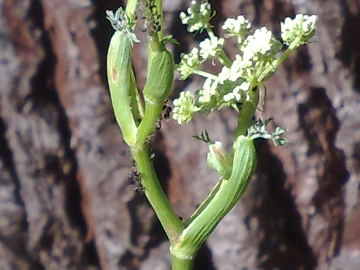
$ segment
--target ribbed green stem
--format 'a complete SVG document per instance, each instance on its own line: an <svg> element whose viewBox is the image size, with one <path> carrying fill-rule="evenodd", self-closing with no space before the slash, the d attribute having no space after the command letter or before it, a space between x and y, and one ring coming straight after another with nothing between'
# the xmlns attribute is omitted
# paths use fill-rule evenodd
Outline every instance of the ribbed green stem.
<svg viewBox="0 0 360 270"><path fill-rule="evenodd" d="M136 141L140 145L147 141L148 136L152 134L155 130L156 122L160 115L162 110L162 104L156 104L148 102L146 104L144 116L138 129Z"/></svg>
<svg viewBox="0 0 360 270"><path fill-rule="evenodd" d="M222 179L220 179L206 198L197 208L193 214L192 213L191 217L183 224L187 227L197 216L201 214L201 213L208 205L215 196L218 191L219 191L221 184Z"/></svg>
<svg viewBox="0 0 360 270"><path fill-rule="evenodd" d="M178 238L184 227L178 216L174 212L169 202L160 185L149 157L149 151L145 145L143 149L131 149L133 157L136 163L138 171L140 172L141 182L144 189L145 194L149 202L154 210L168 237L171 243L176 242Z"/></svg>
<svg viewBox="0 0 360 270"><path fill-rule="evenodd" d="M280 55L280 57L273 62L272 65L268 66L269 67L262 72L264 74L263 76L259 76L258 80L259 82L263 81L266 76L268 76L268 75L271 70L276 70L279 65L297 48L298 48L300 41L303 37L302 36L298 36L289 46L285 51L284 53Z"/></svg>

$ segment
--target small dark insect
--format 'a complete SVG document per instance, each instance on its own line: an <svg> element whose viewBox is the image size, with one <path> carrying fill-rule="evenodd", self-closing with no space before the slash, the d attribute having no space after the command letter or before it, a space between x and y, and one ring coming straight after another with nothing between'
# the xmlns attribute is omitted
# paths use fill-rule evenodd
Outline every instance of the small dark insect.
<svg viewBox="0 0 360 270"><path fill-rule="evenodd" d="M237 102L236 104L236 108L237 107L239 111L241 111L243 104L243 102Z"/></svg>
<svg viewBox="0 0 360 270"><path fill-rule="evenodd" d="M156 123L156 130L160 130L161 128L161 119L158 119Z"/></svg>
<svg viewBox="0 0 360 270"><path fill-rule="evenodd" d="M129 184L133 186L135 190L141 192L139 193L144 193L144 188L141 183L141 180L140 173L136 168L132 168L132 169L129 176Z"/></svg>
<svg viewBox="0 0 360 270"><path fill-rule="evenodd" d="M145 143L149 145L153 139L155 135L154 133L152 134L150 134L147 138L145 142Z"/></svg>
<svg viewBox="0 0 360 270"><path fill-rule="evenodd" d="M165 103L163 106L162 110L162 114L164 119L168 119L170 118L170 114L172 110L172 109L169 105Z"/></svg>
<svg viewBox="0 0 360 270"><path fill-rule="evenodd" d="M149 156L150 161L152 159L154 159L155 155L154 151L153 153L152 151L150 155Z"/></svg>
<svg viewBox="0 0 360 270"><path fill-rule="evenodd" d="M142 33L145 33L147 30L145 26L140 26L139 29Z"/></svg>
<svg viewBox="0 0 360 270"><path fill-rule="evenodd" d="M160 130L161 128L161 121L164 119L168 120L170 118L170 114L172 110L172 108L167 104L167 100L166 100L162 108L162 113L158 120L157 119L156 126L156 130Z"/></svg>

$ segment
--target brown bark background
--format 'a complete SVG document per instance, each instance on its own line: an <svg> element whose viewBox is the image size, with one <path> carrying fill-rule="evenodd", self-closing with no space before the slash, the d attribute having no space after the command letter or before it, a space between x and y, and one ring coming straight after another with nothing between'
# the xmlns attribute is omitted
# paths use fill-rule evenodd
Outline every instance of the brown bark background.
<svg viewBox="0 0 360 270"><path fill-rule="evenodd" d="M160 226L145 198L128 185L128 177L131 167L131 158L114 121L105 79L105 54L112 30L105 18L105 9L117 9L119 1L77 0L0 0L0 261L0 269L169 269L168 244ZM257 26L266 26L279 34L279 23L283 18L298 13L319 15L317 33L312 43L296 52L267 83L267 102L262 114L263 118L274 117L274 123L288 129L286 136L290 142L285 148L274 148L269 142L257 142L258 160L257 173L242 199L222 222L200 251L194 269L236 270L241 269L334 269L351 270L360 269L360 218L359 191L360 157L360 17L358 0L297 1L293 0L215 0L211 3L217 11L214 21L214 32L221 32L219 25L225 18L243 14ZM231 111L224 111L205 119L200 117L185 126L179 126L173 121L164 122L155 142L155 166L171 202L180 216L187 218L215 184L216 175L207 168L205 160L206 147L190 137L207 128L213 139L219 139L229 146L235 118ZM173 46L176 59L181 51L188 51L197 40L192 35L188 35L178 19L179 12L187 7L189 1L165 0L164 7L168 30L183 46ZM145 42L135 47L134 65L141 88L145 74ZM185 82L176 82L172 97L176 97L182 89L196 89L200 83L198 77Z"/></svg>

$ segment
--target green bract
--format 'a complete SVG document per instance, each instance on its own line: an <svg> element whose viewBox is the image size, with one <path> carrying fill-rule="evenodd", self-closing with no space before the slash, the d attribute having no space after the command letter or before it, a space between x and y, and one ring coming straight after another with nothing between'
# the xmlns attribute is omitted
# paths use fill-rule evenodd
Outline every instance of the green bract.
<svg viewBox="0 0 360 270"><path fill-rule="evenodd" d="M107 55L107 74L111 100L113 107L116 120L122 131L124 141L129 145L135 145L137 129L133 114L133 110L131 105L132 101L131 94L134 95L137 90L135 85L131 64L131 48L134 41L136 41L133 34L128 34L132 31L121 18L127 18L124 12L120 7L114 16L112 12L107 12L109 19L116 30L111 39L110 42Z"/></svg>
<svg viewBox="0 0 360 270"><path fill-rule="evenodd" d="M120 7L114 14L112 11L106 10L107 17L106 17L110 22L114 30L122 32L127 35L131 42L132 45L134 41L135 42L140 42L137 38L134 32L135 23L129 19L122 7Z"/></svg>
<svg viewBox="0 0 360 270"><path fill-rule="evenodd" d="M164 48L160 51L152 52L149 57L150 61L148 68L148 74L143 92L145 103L145 110L144 117L139 126L139 129L137 137L137 143L141 145L154 130L158 119L161 113L163 105L168 96L172 90L174 74L174 62L171 53Z"/></svg>
<svg viewBox="0 0 360 270"><path fill-rule="evenodd" d="M162 105L172 90L174 74L174 63L171 52L164 50L163 51L155 52L151 54L151 59L149 67L148 65L149 72L143 92L145 100L145 105L150 102L150 104L155 103L162 106Z"/></svg>

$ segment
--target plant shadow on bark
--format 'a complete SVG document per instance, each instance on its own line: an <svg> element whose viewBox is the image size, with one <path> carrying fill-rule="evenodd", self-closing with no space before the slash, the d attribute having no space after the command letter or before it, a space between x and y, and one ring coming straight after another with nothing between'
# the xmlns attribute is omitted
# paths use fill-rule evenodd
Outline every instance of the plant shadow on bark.
<svg viewBox="0 0 360 270"><path fill-rule="evenodd" d="M360 17L359 13L354 13L349 5L347 7L347 2L343 0L344 9L343 7L344 16L345 20L342 26L340 39L341 41L341 46L336 56L340 59L345 66L349 68L353 74L353 86L356 91L360 92L360 58L358 49L360 45L360 34L357 30L360 23Z"/></svg>
<svg viewBox="0 0 360 270"><path fill-rule="evenodd" d="M271 153L268 143L262 140L256 142L258 154L258 185L256 185L254 193L254 201L262 201L250 210L248 219L255 218L258 222L258 230L261 236L257 239L258 245L258 265L259 269L299 269L305 269L310 270L316 268L316 259L307 241L306 235L302 228L301 216L295 204L294 198L291 194L291 187L286 187L286 176L283 170L283 165L276 156Z"/></svg>
<svg viewBox="0 0 360 270"><path fill-rule="evenodd" d="M345 208L344 193L342 192L349 177L349 173L346 167L345 156L342 150L338 149L335 142L340 123L336 115L336 111L326 93L325 88L310 88L310 94L306 101L298 106L300 126L309 145L308 156L316 156L320 161L316 169L316 176L318 180L318 188L313 198L313 203L315 207L315 213L319 213L326 218L329 227L322 236L326 239L327 246L326 251L327 260L330 260L340 252L345 220Z"/></svg>

